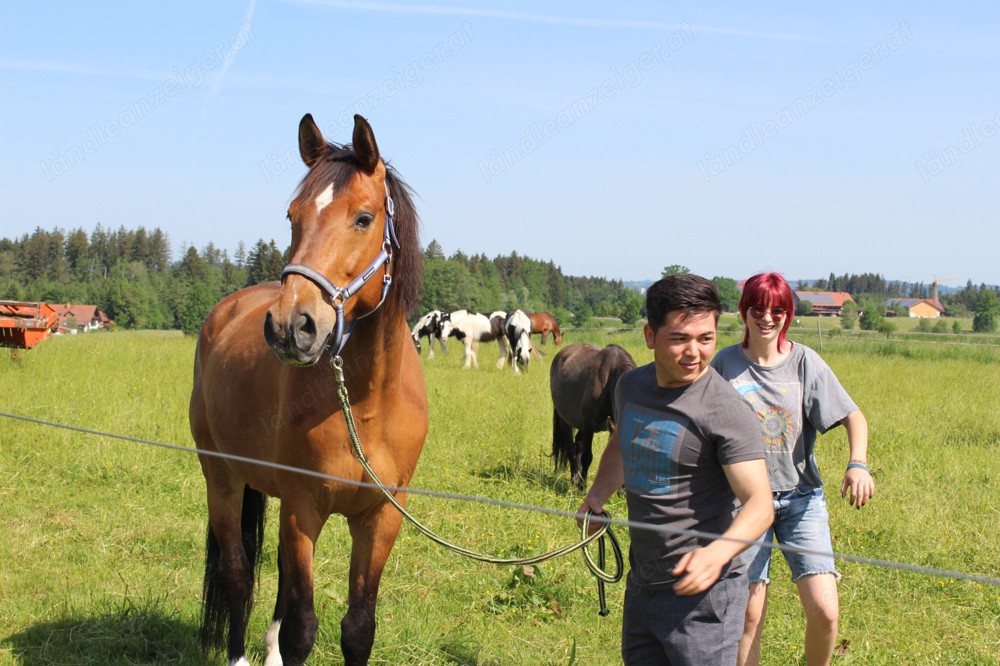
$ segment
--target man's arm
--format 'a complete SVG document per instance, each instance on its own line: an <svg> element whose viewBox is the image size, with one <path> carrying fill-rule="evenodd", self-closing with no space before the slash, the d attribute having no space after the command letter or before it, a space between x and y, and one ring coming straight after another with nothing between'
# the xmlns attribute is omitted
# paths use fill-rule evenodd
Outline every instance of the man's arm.
<svg viewBox="0 0 1000 666"><path fill-rule="evenodd" d="M589 511L599 514L604 514L603 503L624 485L624 468L618 438L618 430L616 427L610 435L605 449L601 457L598 469L590 489L579 509L577 519L578 525L582 525L582 516ZM600 525L591 524L591 532L596 531Z"/></svg>
<svg viewBox="0 0 1000 666"><path fill-rule="evenodd" d="M673 571L675 576L682 576L674 585L675 592L679 595L697 594L706 590L717 581L725 564L759 538L773 521L773 503L766 465L762 458L723 466L729 485L742 505L733 522L723 535L727 539L717 539L708 545L689 552L683 556Z"/></svg>

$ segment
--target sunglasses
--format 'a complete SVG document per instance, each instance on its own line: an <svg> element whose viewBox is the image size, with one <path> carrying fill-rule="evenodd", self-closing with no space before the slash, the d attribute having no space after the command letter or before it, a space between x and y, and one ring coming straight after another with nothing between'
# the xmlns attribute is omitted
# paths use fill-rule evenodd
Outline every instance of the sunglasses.
<svg viewBox="0 0 1000 666"><path fill-rule="evenodd" d="M778 319L784 317L787 313L787 309L780 307L773 307L769 309L762 306L752 306L747 310L753 319L762 319L769 310L773 319Z"/></svg>

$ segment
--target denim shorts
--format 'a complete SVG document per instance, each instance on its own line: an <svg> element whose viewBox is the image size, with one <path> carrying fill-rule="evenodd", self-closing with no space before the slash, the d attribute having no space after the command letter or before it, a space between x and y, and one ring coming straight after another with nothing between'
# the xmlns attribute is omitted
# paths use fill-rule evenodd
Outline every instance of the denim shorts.
<svg viewBox="0 0 1000 666"><path fill-rule="evenodd" d="M746 550L741 557L748 564L747 573L750 583L770 583L769 568L773 549L758 545L776 540L778 544L816 551L820 551L825 554L807 553L785 550L781 550L791 570L793 583L806 576L821 574L834 574L839 581L840 574L836 571L832 548L827 507L822 488L800 487L787 491L775 492L773 502L775 516L773 525L765 532L757 543Z"/></svg>

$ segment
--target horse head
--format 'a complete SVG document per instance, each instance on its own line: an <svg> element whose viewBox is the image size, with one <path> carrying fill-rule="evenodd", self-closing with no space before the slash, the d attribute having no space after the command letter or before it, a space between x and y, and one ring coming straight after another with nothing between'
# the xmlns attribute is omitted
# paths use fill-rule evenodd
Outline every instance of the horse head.
<svg viewBox="0 0 1000 666"><path fill-rule="evenodd" d="M327 143L310 115L306 113L299 125L299 152L309 170L294 195L286 214L291 224L290 262L283 272L279 291L265 318L264 337L280 360L297 365L313 365L328 347L337 355L356 321L377 311L384 301L394 303L397 310L409 308L419 286L419 277L407 276L412 285L394 285L392 291L405 293L386 301L394 271L399 279L401 264L407 265L405 272L420 271L409 256L393 256L401 247L399 239L405 230L407 241L416 240L416 222L406 186L388 170L382 159L372 129L365 119L356 114L351 148Z"/></svg>

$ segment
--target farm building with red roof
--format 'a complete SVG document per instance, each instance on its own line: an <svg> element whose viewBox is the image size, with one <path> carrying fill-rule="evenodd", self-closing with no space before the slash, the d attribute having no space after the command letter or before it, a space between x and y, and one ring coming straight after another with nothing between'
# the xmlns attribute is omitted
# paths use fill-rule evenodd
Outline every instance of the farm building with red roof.
<svg viewBox="0 0 1000 666"><path fill-rule="evenodd" d="M805 301L811 303L812 307L812 314L824 316L841 316L843 305L848 302L854 302L850 294L845 292L799 291L793 291L796 310L797 312L799 308L799 303Z"/></svg>
<svg viewBox="0 0 1000 666"><path fill-rule="evenodd" d="M67 304L54 306L61 331L70 333L83 332L99 329L107 328L114 323L106 314L95 305L76 305Z"/></svg>

